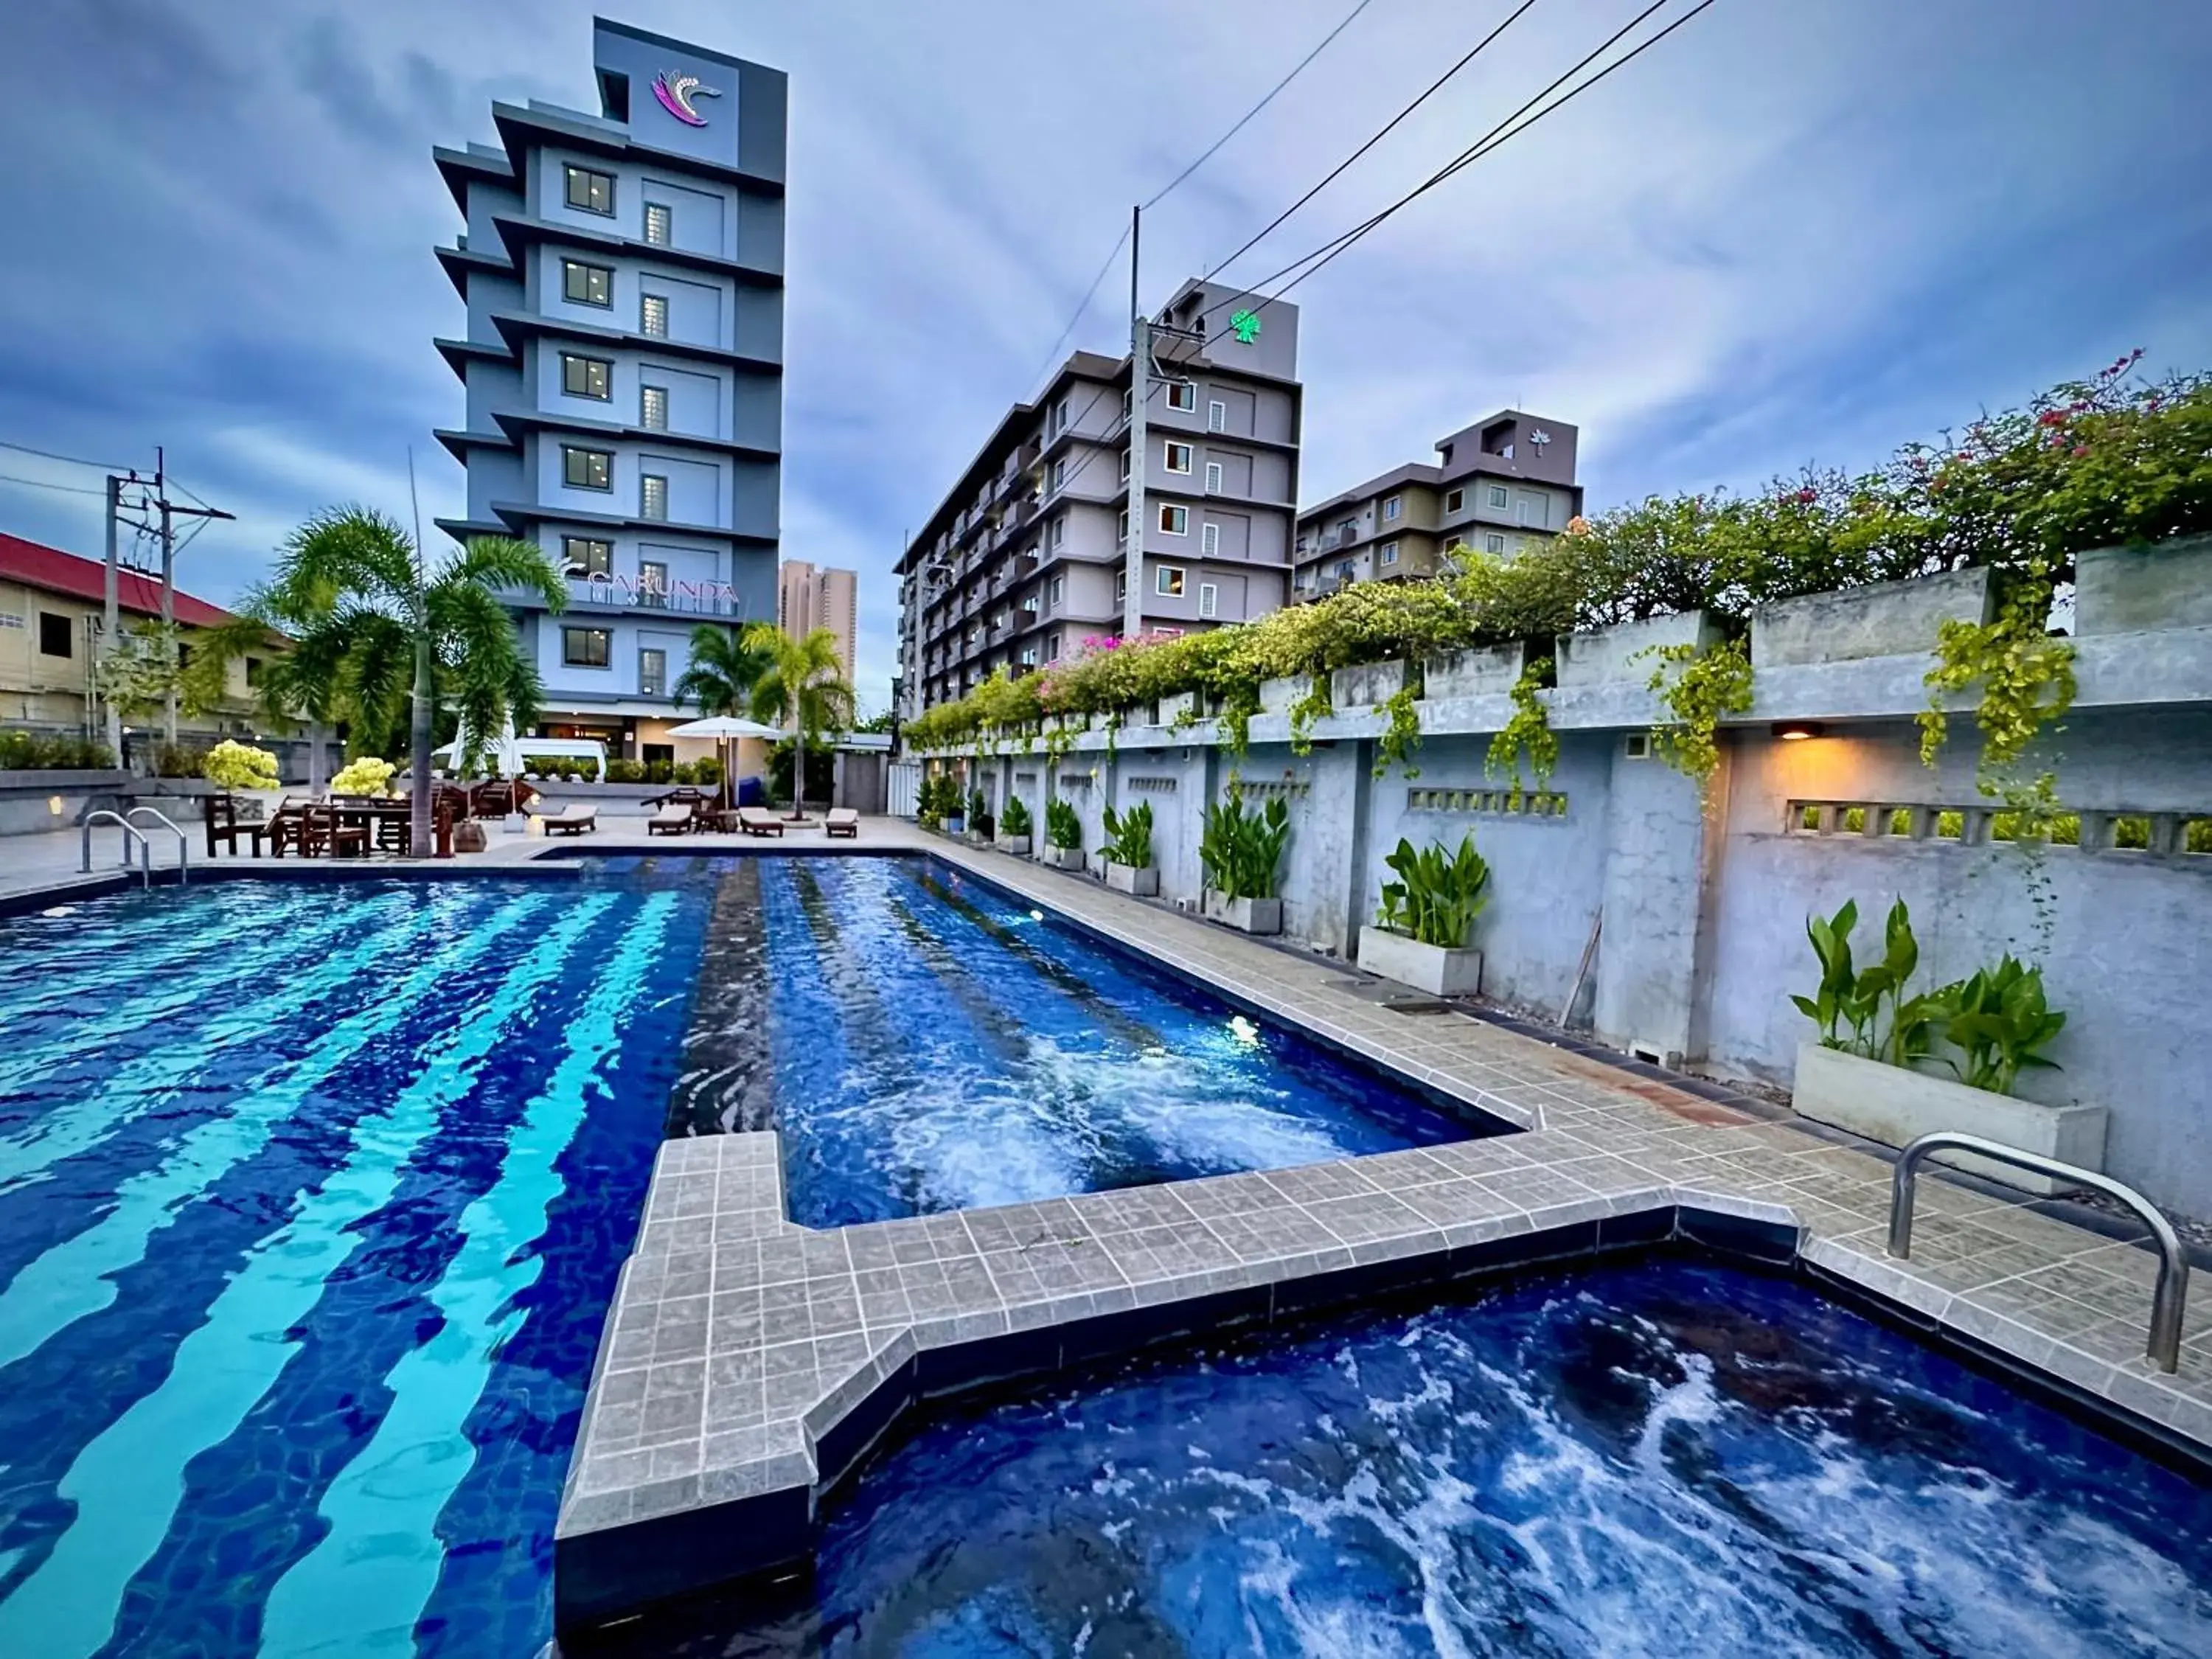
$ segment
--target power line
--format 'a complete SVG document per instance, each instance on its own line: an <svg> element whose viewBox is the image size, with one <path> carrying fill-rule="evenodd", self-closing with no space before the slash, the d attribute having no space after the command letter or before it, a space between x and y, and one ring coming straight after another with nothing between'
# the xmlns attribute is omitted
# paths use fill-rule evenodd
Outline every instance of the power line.
<svg viewBox="0 0 2212 1659"><path fill-rule="evenodd" d="M0 441L0 448L66 464L83 466L106 472L129 472L131 469L118 465L112 465L62 454L5 441Z"/></svg>
<svg viewBox="0 0 2212 1659"><path fill-rule="evenodd" d="M1522 0L1522 3L1483 37L1454 64L1352 153L1243 244L1204 273L1208 281L1266 237L1358 161L1447 83L1535 3L1535 0Z"/></svg>
<svg viewBox="0 0 2212 1659"><path fill-rule="evenodd" d="M94 489L33 479L14 475L0 474L0 482L64 493L69 493L97 497L105 496L105 489Z"/></svg>

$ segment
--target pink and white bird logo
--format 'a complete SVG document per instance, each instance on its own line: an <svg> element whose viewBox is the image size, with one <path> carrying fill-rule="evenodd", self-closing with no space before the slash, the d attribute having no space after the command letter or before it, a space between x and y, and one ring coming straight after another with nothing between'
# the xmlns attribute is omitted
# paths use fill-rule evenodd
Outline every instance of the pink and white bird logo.
<svg viewBox="0 0 2212 1659"><path fill-rule="evenodd" d="M691 127L704 127L708 119L692 105L694 97L720 97L720 90L706 85L696 76L665 70L656 76L652 88L659 103L673 118Z"/></svg>

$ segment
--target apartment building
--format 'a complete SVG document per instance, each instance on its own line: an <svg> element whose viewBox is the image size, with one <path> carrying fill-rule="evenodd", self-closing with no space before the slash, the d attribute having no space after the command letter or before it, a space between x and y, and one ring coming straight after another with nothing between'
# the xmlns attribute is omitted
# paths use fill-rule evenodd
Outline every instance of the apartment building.
<svg viewBox="0 0 2212 1659"><path fill-rule="evenodd" d="M0 725L59 735L100 735L94 672L104 620L106 570L103 562L0 533ZM179 737L200 740L247 731L253 709L252 685L263 664L249 654L229 663L225 699L216 708L179 716ZM161 583L139 571L125 568L118 573L118 617L125 629L161 618ZM199 634L233 621L230 612L180 591L173 597L182 663L189 664Z"/></svg>
<svg viewBox="0 0 2212 1659"><path fill-rule="evenodd" d="M817 629L828 629L836 638L842 676L848 685L854 683L857 623L857 575L849 569L817 567L806 561L786 560L779 572L778 622L783 632L793 639L803 639Z"/></svg>
<svg viewBox="0 0 2212 1659"><path fill-rule="evenodd" d="M1577 428L1522 411L1506 409L1437 442L1437 463L1408 463L1301 512L1297 525L1295 589L1297 599L1311 599L1358 580L1408 579L1434 574L1449 555L1460 546L1509 557L1533 541L1559 534L1583 508L1583 489L1576 481Z"/></svg>
<svg viewBox="0 0 2212 1659"><path fill-rule="evenodd" d="M1081 653L1087 640L1121 635L1133 562L1145 631L1187 630L1250 619L1289 600L1304 398L1297 368L1297 307L1193 279L1184 283L1155 319L1154 384L1148 403L1144 517L1132 561L1128 518L1130 360L1078 350L1061 364L1036 402L1013 405L910 542L898 565L903 714L963 695L1001 666L1019 676Z"/></svg>
<svg viewBox="0 0 2212 1659"><path fill-rule="evenodd" d="M775 616L780 511L787 84L782 72L602 19L593 24L597 113L536 102L492 106L499 143L433 152L466 228L437 254L467 308L466 336L435 343L465 388L466 425L437 434L467 470L467 517L439 521L457 539L489 533L536 540L568 575L568 606L556 616L516 596L515 621L544 686L542 736L597 738L616 754L651 760L671 753L665 726L690 715L668 695L686 670L690 630L702 623L744 623Z"/></svg>

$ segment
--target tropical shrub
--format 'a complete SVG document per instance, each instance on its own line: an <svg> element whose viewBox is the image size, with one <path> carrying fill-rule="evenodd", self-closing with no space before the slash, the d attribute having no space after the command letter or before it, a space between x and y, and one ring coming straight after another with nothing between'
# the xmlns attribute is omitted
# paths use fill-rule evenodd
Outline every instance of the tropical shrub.
<svg viewBox="0 0 2212 1659"><path fill-rule="evenodd" d="M1073 805L1065 799L1055 797L1048 799L1046 805L1047 841L1050 846L1066 850L1080 850L1082 844L1083 831L1079 816Z"/></svg>
<svg viewBox="0 0 2212 1659"><path fill-rule="evenodd" d="M280 787L279 768L276 755L259 747L227 739L209 750L203 762L202 773L207 781L227 791L270 789Z"/></svg>
<svg viewBox="0 0 2212 1659"><path fill-rule="evenodd" d="M1010 837L1024 837L1030 835L1032 829L1031 815L1024 802L1018 796L1010 795L1000 817L999 827L1000 833Z"/></svg>
<svg viewBox="0 0 2212 1659"><path fill-rule="evenodd" d="M613 783L634 784L645 781L646 766L642 761L626 758L610 758L606 763L605 777L607 781Z"/></svg>
<svg viewBox="0 0 2212 1659"><path fill-rule="evenodd" d="M1230 899L1271 898L1277 896L1277 872L1290 828L1286 802L1279 796L1270 798L1263 809L1248 812L1239 794L1233 793L1206 808L1200 855L1204 883Z"/></svg>
<svg viewBox="0 0 2212 1659"><path fill-rule="evenodd" d="M2028 1068L2056 1069L2056 1064L2041 1052L2063 1030L2068 1016L2048 1007L2040 968L2029 968L2008 953L1994 969L1982 970L1938 994L1946 1039L1960 1051L1964 1064L1950 1062L1961 1080L1972 1086L2008 1095L2013 1094L2020 1072Z"/></svg>
<svg viewBox="0 0 2212 1659"><path fill-rule="evenodd" d="M331 794L370 797L381 797L388 793L391 781L397 769L393 763L374 757L362 757L350 762L331 779L329 787Z"/></svg>
<svg viewBox="0 0 2212 1659"><path fill-rule="evenodd" d="M1446 949L1464 949L1486 901L1490 872L1468 834L1455 853L1447 854L1441 842L1418 849L1405 837L1384 862L1399 879L1383 884L1376 925L1390 931L1408 935L1421 943Z"/></svg>
<svg viewBox="0 0 2212 1659"><path fill-rule="evenodd" d="M0 731L0 770L36 770L112 769L116 763L112 751L102 742L69 735L45 735L20 731Z"/></svg>
<svg viewBox="0 0 2212 1659"><path fill-rule="evenodd" d="M154 752L154 769L155 776L172 779L198 778L203 776L208 750L203 747L186 744L165 742L156 746Z"/></svg>
<svg viewBox="0 0 2212 1659"><path fill-rule="evenodd" d="M1109 804L1103 810L1103 825L1107 839L1102 850L1108 861L1138 869L1150 867L1153 862L1152 843L1153 814L1150 801L1142 801L1119 814Z"/></svg>

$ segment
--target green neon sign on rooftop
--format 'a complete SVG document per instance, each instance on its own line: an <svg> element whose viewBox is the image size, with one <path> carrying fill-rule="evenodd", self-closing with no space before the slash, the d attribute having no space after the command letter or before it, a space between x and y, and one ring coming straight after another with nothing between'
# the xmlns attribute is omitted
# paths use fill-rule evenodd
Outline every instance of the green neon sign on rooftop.
<svg viewBox="0 0 2212 1659"><path fill-rule="evenodd" d="M1230 325L1239 343L1253 344L1261 329L1261 320L1257 313L1249 309L1240 309L1231 316Z"/></svg>

